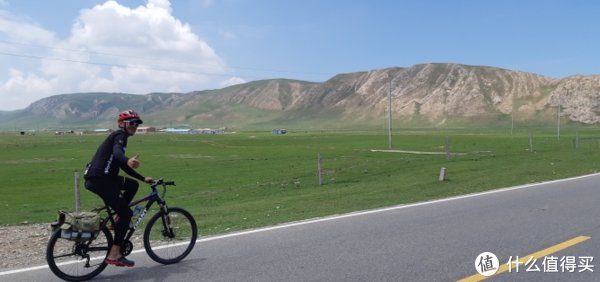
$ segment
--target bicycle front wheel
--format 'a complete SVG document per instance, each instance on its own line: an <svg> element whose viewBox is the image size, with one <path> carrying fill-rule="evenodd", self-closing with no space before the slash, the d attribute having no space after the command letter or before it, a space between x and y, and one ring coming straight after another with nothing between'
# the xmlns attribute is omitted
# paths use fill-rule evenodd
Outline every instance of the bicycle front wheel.
<svg viewBox="0 0 600 282"><path fill-rule="evenodd" d="M104 261L112 245L113 240L112 235L107 228L103 228L95 239L82 241L75 241L63 238L61 235L62 229L56 230L51 236L48 243L46 253L46 259L49 267L56 276L64 280L71 281L82 281L90 279L102 272L107 265Z"/></svg>
<svg viewBox="0 0 600 282"><path fill-rule="evenodd" d="M178 208L169 208L167 215L160 211L149 220L144 233L144 247L149 256L155 261L164 264L170 264L179 262L189 254L194 247L197 236L197 225L192 215L184 209Z"/></svg>

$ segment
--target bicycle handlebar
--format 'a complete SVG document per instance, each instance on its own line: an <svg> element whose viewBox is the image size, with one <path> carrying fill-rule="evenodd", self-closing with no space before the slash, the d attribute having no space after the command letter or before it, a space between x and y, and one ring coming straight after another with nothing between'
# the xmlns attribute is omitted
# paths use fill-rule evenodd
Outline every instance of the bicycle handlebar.
<svg viewBox="0 0 600 282"><path fill-rule="evenodd" d="M155 187L159 185L162 185L163 187L170 186L176 186L175 181L165 181L161 178L157 180L154 180L151 184L150 183L151 187Z"/></svg>

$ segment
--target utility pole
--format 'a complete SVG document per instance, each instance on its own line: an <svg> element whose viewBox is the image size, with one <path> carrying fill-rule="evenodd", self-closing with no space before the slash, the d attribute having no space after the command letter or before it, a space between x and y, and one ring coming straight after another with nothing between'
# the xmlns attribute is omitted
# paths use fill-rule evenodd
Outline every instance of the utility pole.
<svg viewBox="0 0 600 282"><path fill-rule="evenodd" d="M389 85L388 104L388 133L389 149L393 148L392 147L392 106L391 102L392 82L392 78L391 74L388 73L389 81Z"/></svg>
<svg viewBox="0 0 600 282"><path fill-rule="evenodd" d="M514 123L515 107L515 101L514 97L515 97L513 94L512 99L511 116L511 135L513 134L514 130Z"/></svg>
<svg viewBox="0 0 600 282"><path fill-rule="evenodd" d="M511 113L511 135L513 134L514 128L514 108L513 111Z"/></svg>
<svg viewBox="0 0 600 282"><path fill-rule="evenodd" d="M561 97L559 92L558 97L558 102L557 119L557 139L560 139L560 124L561 106ZM568 91L567 92L568 94Z"/></svg>

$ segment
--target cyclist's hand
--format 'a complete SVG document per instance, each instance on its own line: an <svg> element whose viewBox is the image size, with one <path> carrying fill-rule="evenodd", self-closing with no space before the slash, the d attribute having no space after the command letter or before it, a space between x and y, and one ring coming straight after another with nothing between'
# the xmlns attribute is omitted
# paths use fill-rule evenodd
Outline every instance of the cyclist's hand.
<svg viewBox="0 0 600 282"><path fill-rule="evenodd" d="M134 169L138 168L140 164L139 160L138 159L139 155L135 155L134 157L128 159L127 164L130 167Z"/></svg>
<svg viewBox="0 0 600 282"><path fill-rule="evenodd" d="M155 180L151 177L145 177L144 183L145 182L149 184L152 184L154 181Z"/></svg>

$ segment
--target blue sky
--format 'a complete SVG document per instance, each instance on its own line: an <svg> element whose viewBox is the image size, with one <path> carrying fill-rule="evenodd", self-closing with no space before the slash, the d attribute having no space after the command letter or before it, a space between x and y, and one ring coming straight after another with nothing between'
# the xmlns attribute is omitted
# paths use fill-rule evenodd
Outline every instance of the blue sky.
<svg viewBox="0 0 600 282"><path fill-rule="evenodd" d="M121 92L141 94L152 92L184 92L218 88L259 79L286 78L321 82L337 74L393 67L405 67L425 63L453 63L490 66L534 73L559 78L575 75L600 74L600 47L598 34L600 5L592 1L505 1L299 0L126 0L109 1L96 0L0 0L0 110L21 109L42 98L53 95L78 92Z"/></svg>

